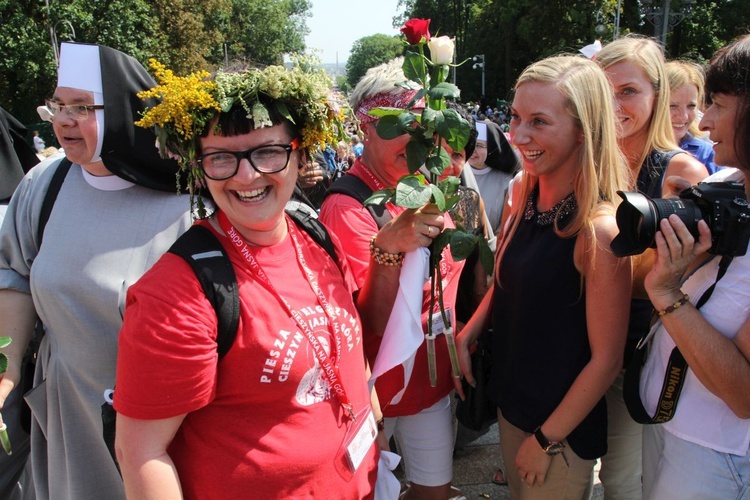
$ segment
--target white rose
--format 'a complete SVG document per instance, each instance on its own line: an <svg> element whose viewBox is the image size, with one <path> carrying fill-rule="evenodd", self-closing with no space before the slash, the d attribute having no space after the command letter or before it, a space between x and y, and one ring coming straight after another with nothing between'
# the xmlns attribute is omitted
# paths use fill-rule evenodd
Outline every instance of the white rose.
<svg viewBox="0 0 750 500"><path fill-rule="evenodd" d="M432 37L427 43L430 53L431 61L437 65L445 65L453 62L454 46L454 40L447 36Z"/></svg>

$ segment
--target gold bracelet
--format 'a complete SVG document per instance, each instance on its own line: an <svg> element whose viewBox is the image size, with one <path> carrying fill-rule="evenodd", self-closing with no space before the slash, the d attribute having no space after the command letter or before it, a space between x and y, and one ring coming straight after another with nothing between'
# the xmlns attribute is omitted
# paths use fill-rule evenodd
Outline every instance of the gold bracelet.
<svg viewBox="0 0 750 500"><path fill-rule="evenodd" d="M688 294L684 294L683 297L673 304L669 306L663 310L658 312L658 316L661 317L673 312L688 302L689 298Z"/></svg>
<svg viewBox="0 0 750 500"><path fill-rule="evenodd" d="M394 253L389 253L381 249L375 245L376 234L371 239L369 245L370 253L375 260L380 265L402 267L404 259L404 252Z"/></svg>

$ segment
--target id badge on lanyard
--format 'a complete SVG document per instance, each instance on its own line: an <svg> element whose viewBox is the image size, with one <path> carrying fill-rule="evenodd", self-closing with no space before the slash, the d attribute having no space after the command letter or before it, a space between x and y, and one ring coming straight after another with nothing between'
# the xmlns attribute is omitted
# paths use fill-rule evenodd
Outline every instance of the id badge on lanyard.
<svg viewBox="0 0 750 500"><path fill-rule="evenodd" d="M338 472L344 479L349 480L357 471L374 444L378 434L377 425L371 408L368 406L356 413L355 418L346 423L348 428L341 446L336 458L336 463Z"/></svg>

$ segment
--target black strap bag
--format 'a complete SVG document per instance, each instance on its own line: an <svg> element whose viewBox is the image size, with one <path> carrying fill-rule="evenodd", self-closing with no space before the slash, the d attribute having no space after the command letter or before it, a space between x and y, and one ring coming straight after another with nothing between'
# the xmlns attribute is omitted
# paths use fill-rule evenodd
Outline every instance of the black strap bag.
<svg viewBox="0 0 750 500"><path fill-rule="evenodd" d="M463 384L464 400L458 400L456 408L456 418L466 428L476 431L484 431L497 421L497 405L489 399L489 383L492 364L492 357L490 346L492 329L483 331L478 340L476 350L471 355L472 371L475 381L475 387L470 386L464 379Z"/></svg>

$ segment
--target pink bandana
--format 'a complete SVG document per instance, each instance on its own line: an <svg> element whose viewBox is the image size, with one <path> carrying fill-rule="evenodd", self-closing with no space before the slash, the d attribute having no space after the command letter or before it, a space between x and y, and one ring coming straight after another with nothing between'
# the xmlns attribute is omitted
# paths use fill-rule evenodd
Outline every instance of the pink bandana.
<svg viewBox="0 0 750 500"><path fill-rule="evenodd" d="M369 115L368 112L375 108L382 107L399 108L404 109L419 91L416 90L403 90L402 92L395 94L387 92L382 92L370 97L365 98L360 102L355 114L361 123L371 123L379 118ZM425 102L422 97L414 104L413 108L425 108Z"/></svg>

